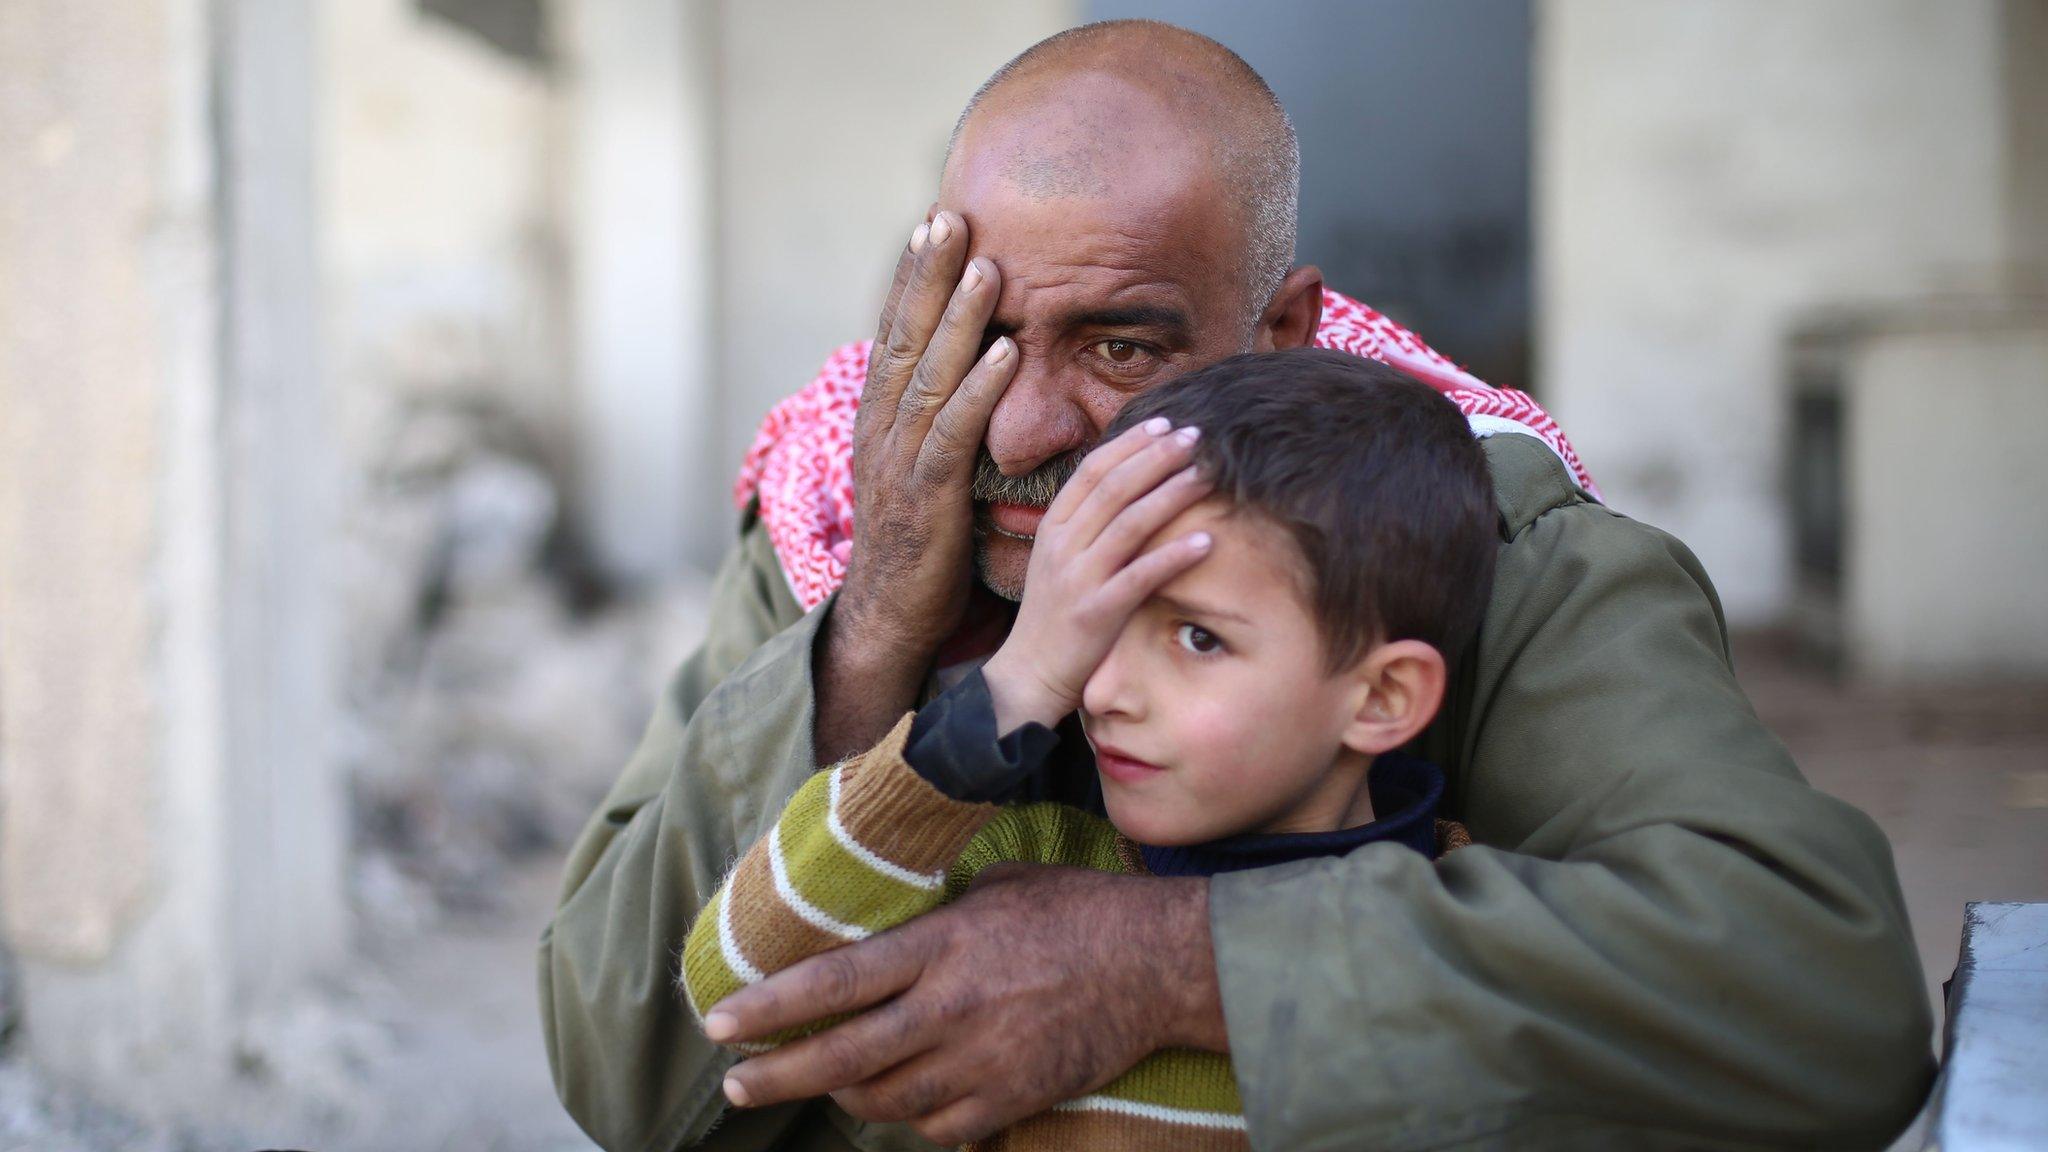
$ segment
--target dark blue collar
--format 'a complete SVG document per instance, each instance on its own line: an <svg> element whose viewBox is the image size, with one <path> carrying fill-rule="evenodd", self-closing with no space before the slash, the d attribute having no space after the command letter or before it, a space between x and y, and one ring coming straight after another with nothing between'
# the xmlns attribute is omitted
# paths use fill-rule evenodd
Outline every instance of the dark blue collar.
<svg viewBox="0 0 2048 1152"><path fill-rule="evenodd" d="M1341 856L1365 844L1385 841L1402 844L1434 859L1438 854L1436 823L1445 785L1443 773L1431 762L1398 752L1378 756L1368 770L1367 785L1375 813L1383 814L1365 825L1323 833L1249 834L1176 849L1139 845L1147 869L1158 876L1207 876L1323 856Z"/></svg>

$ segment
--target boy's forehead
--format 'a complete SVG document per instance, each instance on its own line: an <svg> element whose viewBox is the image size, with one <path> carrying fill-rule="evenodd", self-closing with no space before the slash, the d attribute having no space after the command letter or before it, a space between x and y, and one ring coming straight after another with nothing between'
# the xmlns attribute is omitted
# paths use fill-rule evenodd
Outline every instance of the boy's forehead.
<svg viewBox="0 0 2048 1152"><path fill-rule="evenodd" d="M1308 610L1309 573L1307 560L1293 534L1269 515L1218 496L1209 498L1183 512L1146 543L1145 551L1197 531L1209 532L1214 541L1210 555L1169 582L1159 594L1182 601L1194 600L1221 608L1282 593L1304 612Z"/></svg>

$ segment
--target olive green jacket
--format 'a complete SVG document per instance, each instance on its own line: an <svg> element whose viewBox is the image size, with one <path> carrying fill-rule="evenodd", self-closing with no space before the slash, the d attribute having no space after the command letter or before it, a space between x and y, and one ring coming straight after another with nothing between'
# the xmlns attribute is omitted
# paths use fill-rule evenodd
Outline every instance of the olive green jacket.
<svg viewBox="0 0 2048 1152"><path fill-rule="evenodd" d="M1809 787L1734 682L1718 600L1697 561L1677 540L1590 502L1538 440L1505 434L1484 442L1497 487L1503 548L1483 631L1423 749L1450 777L1446 814L1464 820L1477 844L1433 862L1413 852L1373 850L1215 878L1210 889L1213 935L1232 1056L1254 1145L1266 1149L1505 1147L1879 1147L1911 1117L1931 1077L1930 1015L1887 840L1862 813ZM762 528L752 522L718 577L708 639L673 677L641 746L574 848L539 958L542 1012L554 1080L569 1111L607 1149L920 1147L903 1129L860 1125L826 1102L725 1115L719 1081L731 1059L702 1038L674 986L678 954L697 910L812 770L812 644L827 604L805 615L791 598Z"/></svg>

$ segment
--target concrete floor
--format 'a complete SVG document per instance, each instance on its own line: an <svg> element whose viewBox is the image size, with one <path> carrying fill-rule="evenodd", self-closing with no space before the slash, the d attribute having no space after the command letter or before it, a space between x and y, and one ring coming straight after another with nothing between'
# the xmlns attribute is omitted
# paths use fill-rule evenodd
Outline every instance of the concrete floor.
<svg viewBox="0 0 2048 1152"><path fill-rule="evenodd" d="M1890 838L1938 1020L1941 985L1955 967L1966 901L2048 901L2048 683L1926 687L1845 686L1801 662L1774 636L1748 636L1736 640L1737 674L1765 722L1783 739L1812 784L1870 813Z"/></svg>
<svg viewBox="0 0 2048 1152"><path fill-rule="evenodd" d="M560 868L552 860L520 869L506 915L456 917L417 941L393 941L371 947L393 1001L406 1007L395 1033L389 1056L377 1074L384 1104L372 1122L356 1126L344 1139L320 1145L329 1152L413 1149L423 1152L594 1152L595 1148L557 1102L546 1062L537 1006L535 955L540 931L551 912Z"/></svg>
<svg viewBox="0 0 2048 1152"><path fill-rule="evenodd" d="M534 950L558 877L554 862L544 860L513 872L503 906L493 912L450 915L421 930L394 933L365 930L349 973L305 999L261 1037L261 1058L182 1117L144 1120L119 1099L94 1099L48 1077L14 1053L0 1060L0 1152L204 1152L232 1148L299 1148L346 1152L596 1152L555 1098L543 1051L536 1004Z"/></svg>

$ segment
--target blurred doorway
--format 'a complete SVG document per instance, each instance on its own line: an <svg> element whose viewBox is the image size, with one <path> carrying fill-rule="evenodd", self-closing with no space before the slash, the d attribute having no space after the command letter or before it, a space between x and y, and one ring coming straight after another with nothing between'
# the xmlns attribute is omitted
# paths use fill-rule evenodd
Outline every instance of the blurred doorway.
<svg viewBox="0 0 2048 1152"><path fill-rule="evenodd" d="M1529 0L1284 0L1250 6L1219 0L1092 0L1083 7L1087 20L1136 17L1168 21L1213 37L1243 56L1273 87L1297 125L1303 157L1299 260L1321 266L1331 285L1411 325L1438 349L1496 385L1527 388L1530 374L1530 67L1532 16Z"/></svg>

